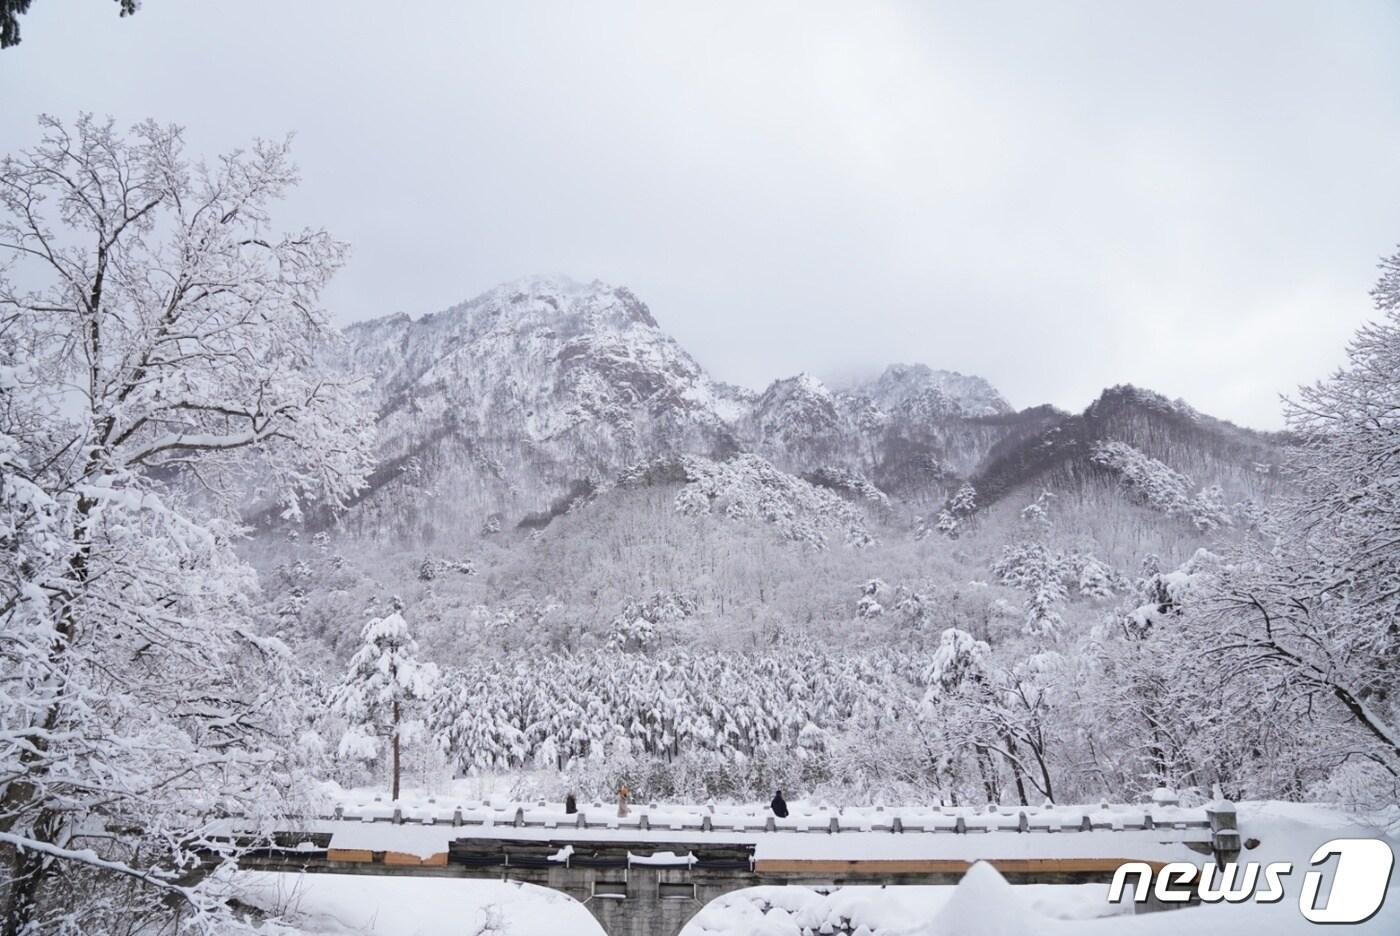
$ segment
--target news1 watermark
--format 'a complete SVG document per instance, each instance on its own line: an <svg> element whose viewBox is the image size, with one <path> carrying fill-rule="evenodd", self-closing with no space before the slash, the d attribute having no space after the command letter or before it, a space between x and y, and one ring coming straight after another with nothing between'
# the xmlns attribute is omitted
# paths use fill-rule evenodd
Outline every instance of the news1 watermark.
<svg viewBox="0 0 1400 936"><path fill-rule="evenodd" d="M1197 898L1201 903L1278 903L1287 897L1295 877L1293 862L1228 862L1218 869L1215 863L1170 862L1157 868L1145 862L1126 862L1116 870L1108 892L1111 903L1121 901L1132 880L1131 900L1139 904L1155 900L1166 904L1185 903ZM1320 870L1310 870L1303 874L1297 897L1299 912L1310 922L1322 924L1355 924L1367 921L1378 912L1384 901L1394 865L1394 854L1385 840L1341 837L1327 842L1316 849L1310 859L1311 866L1325 866Z"/></svg>

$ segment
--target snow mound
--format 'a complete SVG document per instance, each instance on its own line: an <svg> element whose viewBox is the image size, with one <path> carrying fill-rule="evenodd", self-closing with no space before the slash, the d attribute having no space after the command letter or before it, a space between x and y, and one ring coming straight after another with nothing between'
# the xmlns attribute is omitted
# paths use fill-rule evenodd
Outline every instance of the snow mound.
<svg viewBox="0 0 1400 936"><path fill-rule="evenodd" d="M1020 936L1041 931L1045 920L1026 906L1014 889L989 862L975 862L955 888L952 896L934 919L933 933L939 936Z"/></svg>

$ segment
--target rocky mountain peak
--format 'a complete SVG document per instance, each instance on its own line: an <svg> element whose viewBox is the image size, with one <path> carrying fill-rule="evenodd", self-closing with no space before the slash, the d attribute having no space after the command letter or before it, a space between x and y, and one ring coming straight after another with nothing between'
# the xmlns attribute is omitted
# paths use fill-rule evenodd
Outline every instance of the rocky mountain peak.
<svg viewBox="0 0 1400 936"><path fill-rule="evenodd" d="M524 327L556 322L585 330L643 328L659 331L657 323L647 306L627 288L611 285L596 279L585 283L560 274L525 277L502 284L446 314L450 315L459 309L469 314L475 312L502 324Z"/></svg>
<svg viewBox="0 0 1400 936"><path fill-rule="evenodd" d="M1013 411L1003 397L983 378L951 371L934 369L922 364L896 364L889 365L878 378L853 388L855 392L868 396L882 409L893 414L906 414L912 417L935 418L939 416L956 415L975 417L1007 414Z"/></svg>

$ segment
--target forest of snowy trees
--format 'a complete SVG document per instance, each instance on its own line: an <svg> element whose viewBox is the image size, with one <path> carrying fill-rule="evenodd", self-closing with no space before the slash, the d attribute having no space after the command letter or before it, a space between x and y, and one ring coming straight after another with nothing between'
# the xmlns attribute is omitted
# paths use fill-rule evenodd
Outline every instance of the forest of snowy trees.
<svg viewBox="0 0 1400 936"><path fill-rule="evenodd" d="M373 375L353 372L317 299L346 248L318 228L279 234L270 211L296 179L285 143L266 143L205 163L184 155L180 130L146 122L129 133L90 118L44 121L41 142L0 162L0 935L248 929L217 875L193 874L219 816L299 813L319 778L398 788L470 772L532 773L540 786L600 796L624 784L646 799L764 798L774 789L851 801L1038 802L1136 798L1161 785L1238 797L1393 803L1400 778L1400 253L1385 261L1374 294L1378 320L1355 335L1345 369L1288 401L1289 434L1264 441L1143 393L1116 392L1080 418L1036 412L988 444L1013 418L996 406L971 415L932 391L912 411L990 465L980 476L932 459L930 438L894 434L868 401L794 383L804 412L864 412L904 484L932 478L920 493L893 498L848 462L793 471L794 450L682 452L648 452L612 476L582 479L535 513L514 517L432 479L413 445L384 461L369 396ZM395 540L388 534L433 511L454 535ZM609 398L594 411L569 409L570 433L618 411ZM673 438L719 438L718 408ZM389 411L420 421L428 408L399 388ZM649 313L626 295L626 329L654 329ZM1186 432L1222 439L1218 447L1172 448ZM606 362L631 376L635 360L608 344ZM499 482L506 461L472 455ZM1251 461L1265 441L1278 451L1278 464ZM377 473L383 497L360 501ZM594 376L574 382L603 399ZM1085 443L1075 432L1118 431Z"/></svg>

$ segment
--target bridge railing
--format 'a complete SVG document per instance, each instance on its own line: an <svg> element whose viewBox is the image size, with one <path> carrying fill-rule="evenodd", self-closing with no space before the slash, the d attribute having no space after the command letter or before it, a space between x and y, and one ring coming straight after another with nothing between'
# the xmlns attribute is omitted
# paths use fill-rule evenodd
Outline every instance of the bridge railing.
<svg viewBox="0 0 1400 936"><path fill-rule="evenodd" d="M345 801L336 806L332 814L318 818L359 822L449 826L480 829L510 828L552 831L609 830L648 832L706 832L747 834L768 832L805 833L877 832L975 834L993 832L1046 833L1153 830L1197 830L1208 833L1222 827L1221 815L1228 813L1233 819L1233 806L1218 802L1189 807L1162 798L1148 804L1108 804L1064 806L898 806L797 808L785 819L753 808L709 804L704 806L663 804L635 805L626 816L618 816L615 805L597 802L582 805L577 813L566 813L562 804L470 801L455 802L432 799L398 803L375 799Z"/></svg>

